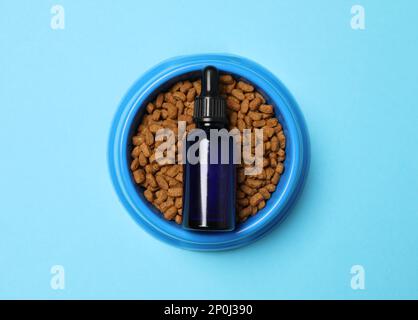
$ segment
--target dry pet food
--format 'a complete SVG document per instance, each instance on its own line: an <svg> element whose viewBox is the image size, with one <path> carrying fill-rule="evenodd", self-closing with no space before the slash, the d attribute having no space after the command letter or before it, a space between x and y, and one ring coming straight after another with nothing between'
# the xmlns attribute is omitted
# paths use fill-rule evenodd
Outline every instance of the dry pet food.
<svg viewBox="0 0 418 320"><path fill-rule="evenodd" d="M155 141L155 135L158 130L164 128L170 129L175 133L177 146L178 120L187 122L186 133L195 128L193 120L194 98L201 93L201 80L195 81L182 81L175 84L169 91L159 93L154 101L147 104L146 111L136 133L132 138L132 160L130 166L134 182L144 188L144 197L160 211L166 220L173 220L180 225L182 218L183 164L161 164L156 160L155 150L164 141ZM243 129L252 129L251 146L254 155L255 144L254 129L263 129L263 171L257 175L245 175L243 164L237 166L236 215L238 221L244 221L265 207L266 203L274 192L284 170L286 138L281 125L275 116L273 106L267 103L264 97L249 83L236 79L230 75L226 74L220 76L221 92L226 99L229 122L229 129L238 128L242 134ZM178 149L176 148L176 160Z"/></svg>

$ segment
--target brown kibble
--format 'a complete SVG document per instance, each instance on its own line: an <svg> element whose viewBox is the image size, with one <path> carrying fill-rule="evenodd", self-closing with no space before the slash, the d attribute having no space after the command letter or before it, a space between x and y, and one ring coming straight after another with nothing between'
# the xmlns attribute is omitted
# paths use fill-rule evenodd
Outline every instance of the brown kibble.
<svg viewBox="0 0 418 320"><path fill-rule="evenodd" d="M264 127L263 130L264 137L265 135L267 138L271 138L272 137L274 133L274 129L270 127Z"/></svg>
<svg viewBox="0 0 418 320"><path fill-rule="evenodd" d="M155 110L154 111L152 114L152 118L154 121L158 121L160 118L161 114L161 110L157 110L159 109Z"/></svg>
<svg viewBox="0 0 418 320"><path fill-rule="evenodd" d="M177 82L170 90L173 94L175 91L181 90L180 89L183 84L183 82L181 81Z"/></svg>
<svg viewBox="0 0 418 320"><path fill-rule="evenodd" d="M244 92L250 92L254 91L254 87L251 85L242 81L239 81L237 84L237 88L242 90Z"/></svg>
<svg viewBox="0 0 418 320"><path fill-rule="evenodd" d="M241 107L239 100L237 98L230 96L229 96L226 101L227 107L235 111L239 111Z"/></svg>
<svg viewBox="0 0 418 320"><path fill-rule="evenodd" d="M187 94L186 98L188 102L194 101L196 94L196 90L195 88L191 88L187 93Z"/></svg>
<svg viewBox="0 0 418 320"><path fill-rule="evenodd" d="M193 88L195 90L193 87L193 84L189 81L185 81L180 88L180 91L184 93L186 93L189 89Z"/></svg>
<svg viewBox="0 0 418 320"><path fill-rule="evenodd" d="M165 176L166 181L168 181L169 187L178 187L182 186L182 184L174 178L173 178L169 176Z"/></svg>
<svg viewBox="0 0 418 320"><path fill-rule="evenodd" d="M160 205L160 210L163 212L167 211L169 208L174 206L174 202L172 198L168 197L167 196L167 200Z"/></svg>
<svg viewBox="0 0 418 320"><path fill-rule="evenodd" d="M240 111L241 113L246 114L248 112L249 106L249 101L250 100L246 99L242 101Z"/></svg>
<svg viewBox="0 0 418 320"><path fill-rule="evenodd" d="M239 212L239 218L242 220L246 219L249 215L251 215L253 208L250 206L247 207L243 209Z"/></svg>
<svg viewBox="0 0 418 320"><path fill-rule="evenodd" d="M139 163L141 167L145 167L147 165L148 161L144 154L142 153L140 153L138 157Z"/></svg>
<svg viewBox="0 0 418 320"><path fill-rule="evenodd" d="M169 119L173 119L177 118L178 114L178 110L176 106L171 104L169 104L167 108L168 116Z"/></svg>
<svg viewBox="0 0 418 320"><path fill-rule="evenodd" d="M191 108L187 108L185 112L185 114L191 116L192 118L194 114L194 110Z"/></svg>
<svg viewBox="0 0 418 320"><path fill-rule="evenodd" d="M163 109L169 109L167 108L171 105L175 105L176 101L172 102L174 103L168 102L164 102L162 106Z"/></svg>
<svg viewBox="0 0 418 320"><path fill-rule="evenodd" d="M135 158L131 163L130 169L133 171L137 170L140 164L139 163L139 159L137 158Z"/></svg>
<svg viewBox="0 0 418 320"><path fill-rule="evenodd" d="M193 123L186 126L186 132L190 133L192 131L195 129L196 129L196 125L197 124Z"/></svg>
<svg viewBox="0 0 418 320"><path fill-rule="evenodd" d="M269 156L270 158L270 164L272 168L275 168L276 167L278 162L277 163L277 159L272 156L272 154L271 152Z"/></svg>
<svg viewBox="0 0 418 320"><path fill-rule="evenodd" d="M178 214L177 216L176 214L175 221L177 224L181 224L182 222L182 216Z"/></svg>
<svg viewBox="0 0 418 320"><path fill-rule="evenodd" d="M145 180L145 174L143 170L139 169L134 171L133 172L133 176L136 183L139 184L143 183Z"/></svg>
<svg viewBox="0 0 418 320"><path fill-rule="evenodd" d="M164 218L168 220L170 220L174 219L177 214L177 208L175 206L171 206L171 207L167 209L164 213Z"/></svg>
<svg viewBox="0 0 418 320"><path fill-rule="evenodd" d="M162 119L166 119L168 117L168 113L166 109L163 109L161 112L161 117Z"/></svg>
<svg viewBox="0 0 418 320"><path fill-rule="evenodd" d="M264 199L261 193L257 193L255 194L250 198L250 202L251 206L256 206Z"/></svg>
<svg viewBox="0 0 418 320"><path fill-rule="evenodd" d="M279 149L278 153L277 151L278 158L280 161L284 160L285 154L285 153L284 149Z"/></svg>
<svg viewBox="0 0 418 320"><path fill-rule="evenodd" d="M256 177L257 179L264 180L266 179L265 169L263 169L260 174L259 174L253 177Z"/></svg>
<svg viewBox="0 0 418 320"><path fill-rule="evenodd" d="M180 169L180 166L178 165L173 165L167 170L166 175L172 178L174 178L178 173Z"/></svg>
<svg viewBox="0 0 418 320"><path fill-rule="evenodd" d="M183 182L183 173L179 172L181 173L178 173L175 177L176 180L180 182Z"/></svg>
<svg viewBox="0 0 418 320"><path fill-rule="evenodd" d="M250 102L249 107L250 110L255 111L262 102L262 100L258 97L255 98Z"/></svg>
<svg viewBox="0 0 418 320"><path fill-rule="evenodd" d="M238 114L237 112L231 112L229 116L229 121L231 126L235 126L237 122Z"/></svg>
<svg viewBox="0 0 418 320"><path fill-rule="evenodd" d="M161 92L157 97L156 102L156 106L157 108L161 108L164 101L164 96Z"/></svg>
<svg viewBox="0 0 418 320"><path fill-rule="evenodd" d="M149 126L149 130L150 132L155 134L158 130L162 129L162 127L160 125L156 124L152 124ZM166 110L163 110L161 114L164 114L162 113Z"/></svg>
<svg viewBox="0 0 418 320"><path fill-rule="evenodd" d="M275 152L279 150L279 141L277 137L275 136L274 135L271 139L271 151Z"/></svg>
<svg viewBox="0 0 418 320"><path fill-rule="evenodd" d="M265 103L266 101L262 95L260 93L256 92L255 94L256 98L259 98L261 102L261 103Z"/></svg>
<svg viewBox="0 0 418 320"><path fill-rule="evenodd" d="M182 207L182 197L177 197L175 200L175 206L177 209L181 209Z"/></svg>
<svg viewBox="0 0 418 320"><path fill-rule="evenodd" d="M186 102L186 96L183 92L179 91L177 91L172 94L174 98L175 98L184 102L185 100Z"/></svg>
<svg viewBox="0 0 418 320"><path fill-rule="evenodd" d="M258 121L262 119L262 114L257 112L250 111L248 114L249 117L254 121Z"/></svg>
<svg viewBox="0 0 418 320"><path fill-rule="evenodd" d="M266 105L264 104L259 106L259 111L264 112L262 113L272 114L273 112L273 106L271 105Z"/></svg>
<svg viewBox="0 0 418 320"><path fill-rule="evenodd" d="M149 114L150 114L154 111L155 107L153 103L148 103L146 109Z"/></svg>
<svg viewBox="0 0 418 320"><path fill-rule="evenodd" d="M174 188L168 189L168 195L171 197L181 197L183 192L183 191L181 187L176 187L178 188Z"/></svg>
<svg viewBox="0 0 418 320"><path fill-rule="evenodd" d="M284 132L280 132L278 135L278 139L280 144L280 148L284 149L286 145L286 139L283 133Z"/></svg>
<svg viewBox="0 0 418 320"><path fill-rule="evenodd" d="M246 128L246 124L245 123L242 119L238 119L237 124L238 129L241 131L242 131Z"/></svg>
<svg viewBox="0 0 418 320"><path fill-rule="evenodd" d="M283 163L279 162L276 167L275 170L275 171L281 175L282 174L284 170L284 166Z"/></svg>
<svg viewBox="0 0 418 320"><path fill-rule="evenodd" d="M197 95L200 95L201 93L201 83L200 81L196 81L194 82L193 83L193 87L195 88Z"/></svg>
<svg viewBox="0 0 418 320"><path fill-rule="evenodd" d="M168 115L168 113L166 109L162 109L161 112L161 119L167 119Z"/></svg>
<svg viewBox="0 0 418 320"><path fill-rule="evenodd" d="M176 101L171 92L167 92L164 96L164 101L169 102L167 103L175 104ZM164 105L163 103L163 107L164 109Z"/></svg>
<svg viewBox="0 0 418 320"><path fill-rule="evenodd" d="M242 101L246 98L245 97L242 91L243 90L237 89L233 89L231 92L232 95L239 100Z"/></svg>
<svg viewBox="0 0 418 320"><path fill-rule="evenodd" d="M266 187L261 188L259 189L259 193L263 196L263 199L268 200L266 199L270 199L271 196L270 193Z"/></svg>
<svg viewBox="0 0 418 320"><path fill-rule="evenodd" d="M155 173L160 169L160 165L158 163L154 162L153 164L152 162L152 172ZM150 159L154 156L152 155L151 155Z"/></svg>
<svg viewBox="0 0 418 320"><path fill-rule="evenodd" d="M266 125L270 127L276 127L278 125L278 121L277 118L271 118L266 121Z"/></svg>
<svg viewBox="0 0 418 320"><path fill-rule="evenodd" d="M164 178L163 176L159 175L157 176L155 177L157 178L155 178L158 185L161 189L168 190L169 186L167 182Z"/></svg>
<svg viewBox="0 0 418 320"><path fill-rule="evenodd" d="M244 121L247 127L251 127L252 125L252 119L248 116L244 116Z"/></svg>
<svg viewBox="0 0 418 320"><path fill-rule="evenodd" d="M143 153L145 157L149 158L151 154L151 152L150 148L147 144L143 143L140 145L140 149L142 153L142 155Z"/></svg>
<svg viewBox="0 0 418 320"><path fill-rule="evenodd" d="M274 185L277 185L279 181L280 177L280 174L276 172L275 173L272 178L271 181Z"/></svg>
<svg viewBox="0 0 418 320"><path fill-rule="evenodd" d="M268 141L264 143L264 153L265 151L266 155L271 148L271 143Z"/></svg>
<svg viewBox="0 0 418 320"><path fill-rule="evenodd" d="M230 84L234 83L234 80L232 76L230 75L222 75L219 77L219 81L224 84Z"/></svg>
<svg viewBox="0 0 418 320"><path fill-rule="evenodd" d="M158 186L158 185L155 178L151 173L147 173L146 176L146 181L147 185L154 188Z"/></svg>
<svg viewBox="0 0 418 320"><path fill-rule="evenodd" d="M267 190L271 193L275 191L276 187L274 184L267 184L266 187Z"/></svg>
<svg viewBox="0 0 418 320"><path fill-rule="evenodd" d="M250 101L254 99L255 97L255 96L254 92L249 92L244 94L246 99L248 99Z"/></svg>
<svg viewBox="0 0 418 320"><path fill-rule="evenodd" d="M134 158L139 157L139 156L141 152L140 146L135 146L137 147L134 147L131 153L131 156Z"/></svg>
<svg viewBox="0 0 418 320"><path fill-rule="evenodd" d="M167 200L167 198L168 196L166 191L164 190L158 190L155 194L156 196L155 203L160 204Z"/></svg>
<svg viewBox="0 0 418 320"><path fill-rule="evenodd" d="M144 195L146 199L150 202L152 202L153 198L153 192L151 190L147 189L144 191Z"/></svg>
<svg viewBox="0 0 418 320"><path fill-rule="evenodd" d="M241 185L240 188L244 193L251 196L252 195L257 191L252 188L244 184L245 185Z"/></svg>
<svg viewBox="0 0 418 320"><path fill-rule="evenodd" d="M143 143L143 138L140 136L134 136L132 139L132 141L133 145L138 146Z"/></svg>
<svg viewBox="0 0 418 320"><path fill-rule="evenodd" d="M258 209L257 207L252 207L252 210L251 215L253 216L257 213Z"/></svg>
<svg viewBox="0 0 418 320"><path fill-rule="evenodd" d="M184 110L184 106L185 107L183 102L181 101L177 101L176 103L176 107L178 111L178 116L182 114Z"/></svg>
<svg viewBox="0 0 418 320"><path fill-rule="evenodd" d="M153 169L152 171L152 167L151 164L147 164L145 167L145 172L148 173L152 173Z"/></svg>
<svg viewBox="0 0 418 320"><path fill-rule="evenodd" d="M233 89L235 88L236 83L235 81L232 83L224 86L224 89L225 93L230 94L231 94Z"/></svg>
<svg viewBox="0 0 418 320"><path fill-rule="evenodd" d="M264 208L266 204L266 203L264 200L262 201L258 204L257 209L260 210Z"/></svg>
<svg viewBox="0 0 418 320"><path fill-rule="evenodd" d="M188 124L191 124L193 121L193 117L189 115L181 115L178 117L178 121L184 121Z"/></svg>
<svg viewBox="0 0 418 320"><path fill-rule="evenodd" d="M238 199L242 199L246 197L246 194L243 192L239 190L237 190L236 194L236 198Z"/></svg>
<svg viewBox="0 0 418 320"><path fill-rule="evenodd" d="M247 185L252 188L257 188L261 187L263 182L260 180L248 178L245 183Z"/></svg>
<svg viewBox="0 0 418 320"><path fill-rule="evenodd" d="M144 130L145 139L144 139L146 144L149 146L151 146L154 142L154 137L152 133L148 130Z"/></svg>
<svg viewBox="0 0 418 320"><path fill-rule="evenodd" d="M273 175L275 171L272 167L268 167L268 169L267 167L265 171L266 179L269 180L270 180ZM272 161L272 160L271 158L270 161L270 165Z"/></svg>
<svg viewBox="0 0 418 320"><path fill-rule="evenodd" d="M265 120L260 120L256 121L254 121L253 120L252 125L256 128L264 127L265 125Z"/></svg>
<svg viewBox="0 0 418 320"><path fill-rule="evenodd" d="M237 178L237 182L239 183L243 183L244 182L246 178L244 170L238 170Z"/></svg>

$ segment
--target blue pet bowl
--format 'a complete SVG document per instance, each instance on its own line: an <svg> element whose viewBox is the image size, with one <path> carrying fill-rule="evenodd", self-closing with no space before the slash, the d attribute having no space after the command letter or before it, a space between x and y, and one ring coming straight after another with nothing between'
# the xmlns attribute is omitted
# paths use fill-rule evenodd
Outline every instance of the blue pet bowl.
<svg viewBox="0 0 418 320"><path fill-rule="evenodd" d="M211 251L231 249L249 244L263 236L286 217L292 205L296 200L303 187L309 166L310 150L307 129L302 115L294 99L281 82L271 73L259 65L245 58L231 55L219 54L202 54L174 58L164 61L147 72L132 86L123 99L114 118L110 133L108 158L111 177L118 196L125 207L138 224L157 238L175 246L192 250ZM144 198L141 188L134 183L130 168L130 149L132 135L135 133L147 103L155 98L158 92L169 88L178 81L186 79L198 78L202 69L208 65L213 65L223 72L232 74L236 77L245 79L255 86L257 90L264 95L268 103L274 105L276 114L283 127L287 140L286 151L285 170L275 191L263 209L254 216L247 219L244 223L239 223L235 231L213 233L197 232L185 230L174 222L164 220L161 214Z"/></svg>

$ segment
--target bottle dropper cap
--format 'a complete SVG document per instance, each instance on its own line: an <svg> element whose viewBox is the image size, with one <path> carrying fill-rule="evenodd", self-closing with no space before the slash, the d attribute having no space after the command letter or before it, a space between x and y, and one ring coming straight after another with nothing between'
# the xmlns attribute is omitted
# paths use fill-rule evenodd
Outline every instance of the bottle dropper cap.
<svg viewBox="0 0 418 320"><path fill-rule="evenodd" d="M195 98L194 109L194 118L195 122L220 122L227 123L226 108L226 103L224 98L219 95L219 74L217 69L212 66L208 66L203 70L202 79L202 88L201 95Z"/></svg>

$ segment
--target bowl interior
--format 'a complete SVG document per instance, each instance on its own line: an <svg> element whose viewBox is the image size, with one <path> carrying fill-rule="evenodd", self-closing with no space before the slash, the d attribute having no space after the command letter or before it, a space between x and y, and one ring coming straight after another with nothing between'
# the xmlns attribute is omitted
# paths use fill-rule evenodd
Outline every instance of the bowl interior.
<svg viewBox="0 0 418 320"><path fill-rule="evenodd" d="M253 85L257 91L263 94L268 104L274 105L275 110L275 114L282 126L286 137L286 157L284 163L285 169L277 186L271 197L266 203L266 207L259 211L255 216L249 217L246 221L237 224L237 228L234 232L239 232L246 229L251 225L263 220L266 214L270 213L275 203L279 201L283 190L289 179L289 170L285 168L290 168L293 160L292 140L292 136L289 132L287 123L280 110L280 101L273 101L271 97L260 87L249 79L247 79L241 75L230 71L219 68L221 73L225 73L232 74L236 79L245 81ZM157 87L143 99L131 123L129 130L126 153L126 167L130 167L131 156L130 155L132 150L131 139L136 132L144 114L147 103L153 101L160 92L166 91L179 81L187 80L194 81L200 77L201 72L197 70L177 75L165 81ZM141 201L141 207L147 208L147 212L152 213L157 219L173 228L182 229L181 225L177 225L174 221L169 221L165 220L160 212L150 203L146 200L143 194L144 188L135 184L132 174L130 172L130 182L136 191L137 197L137 201ZM194 233L192 230L186 232Z"/></svg>

